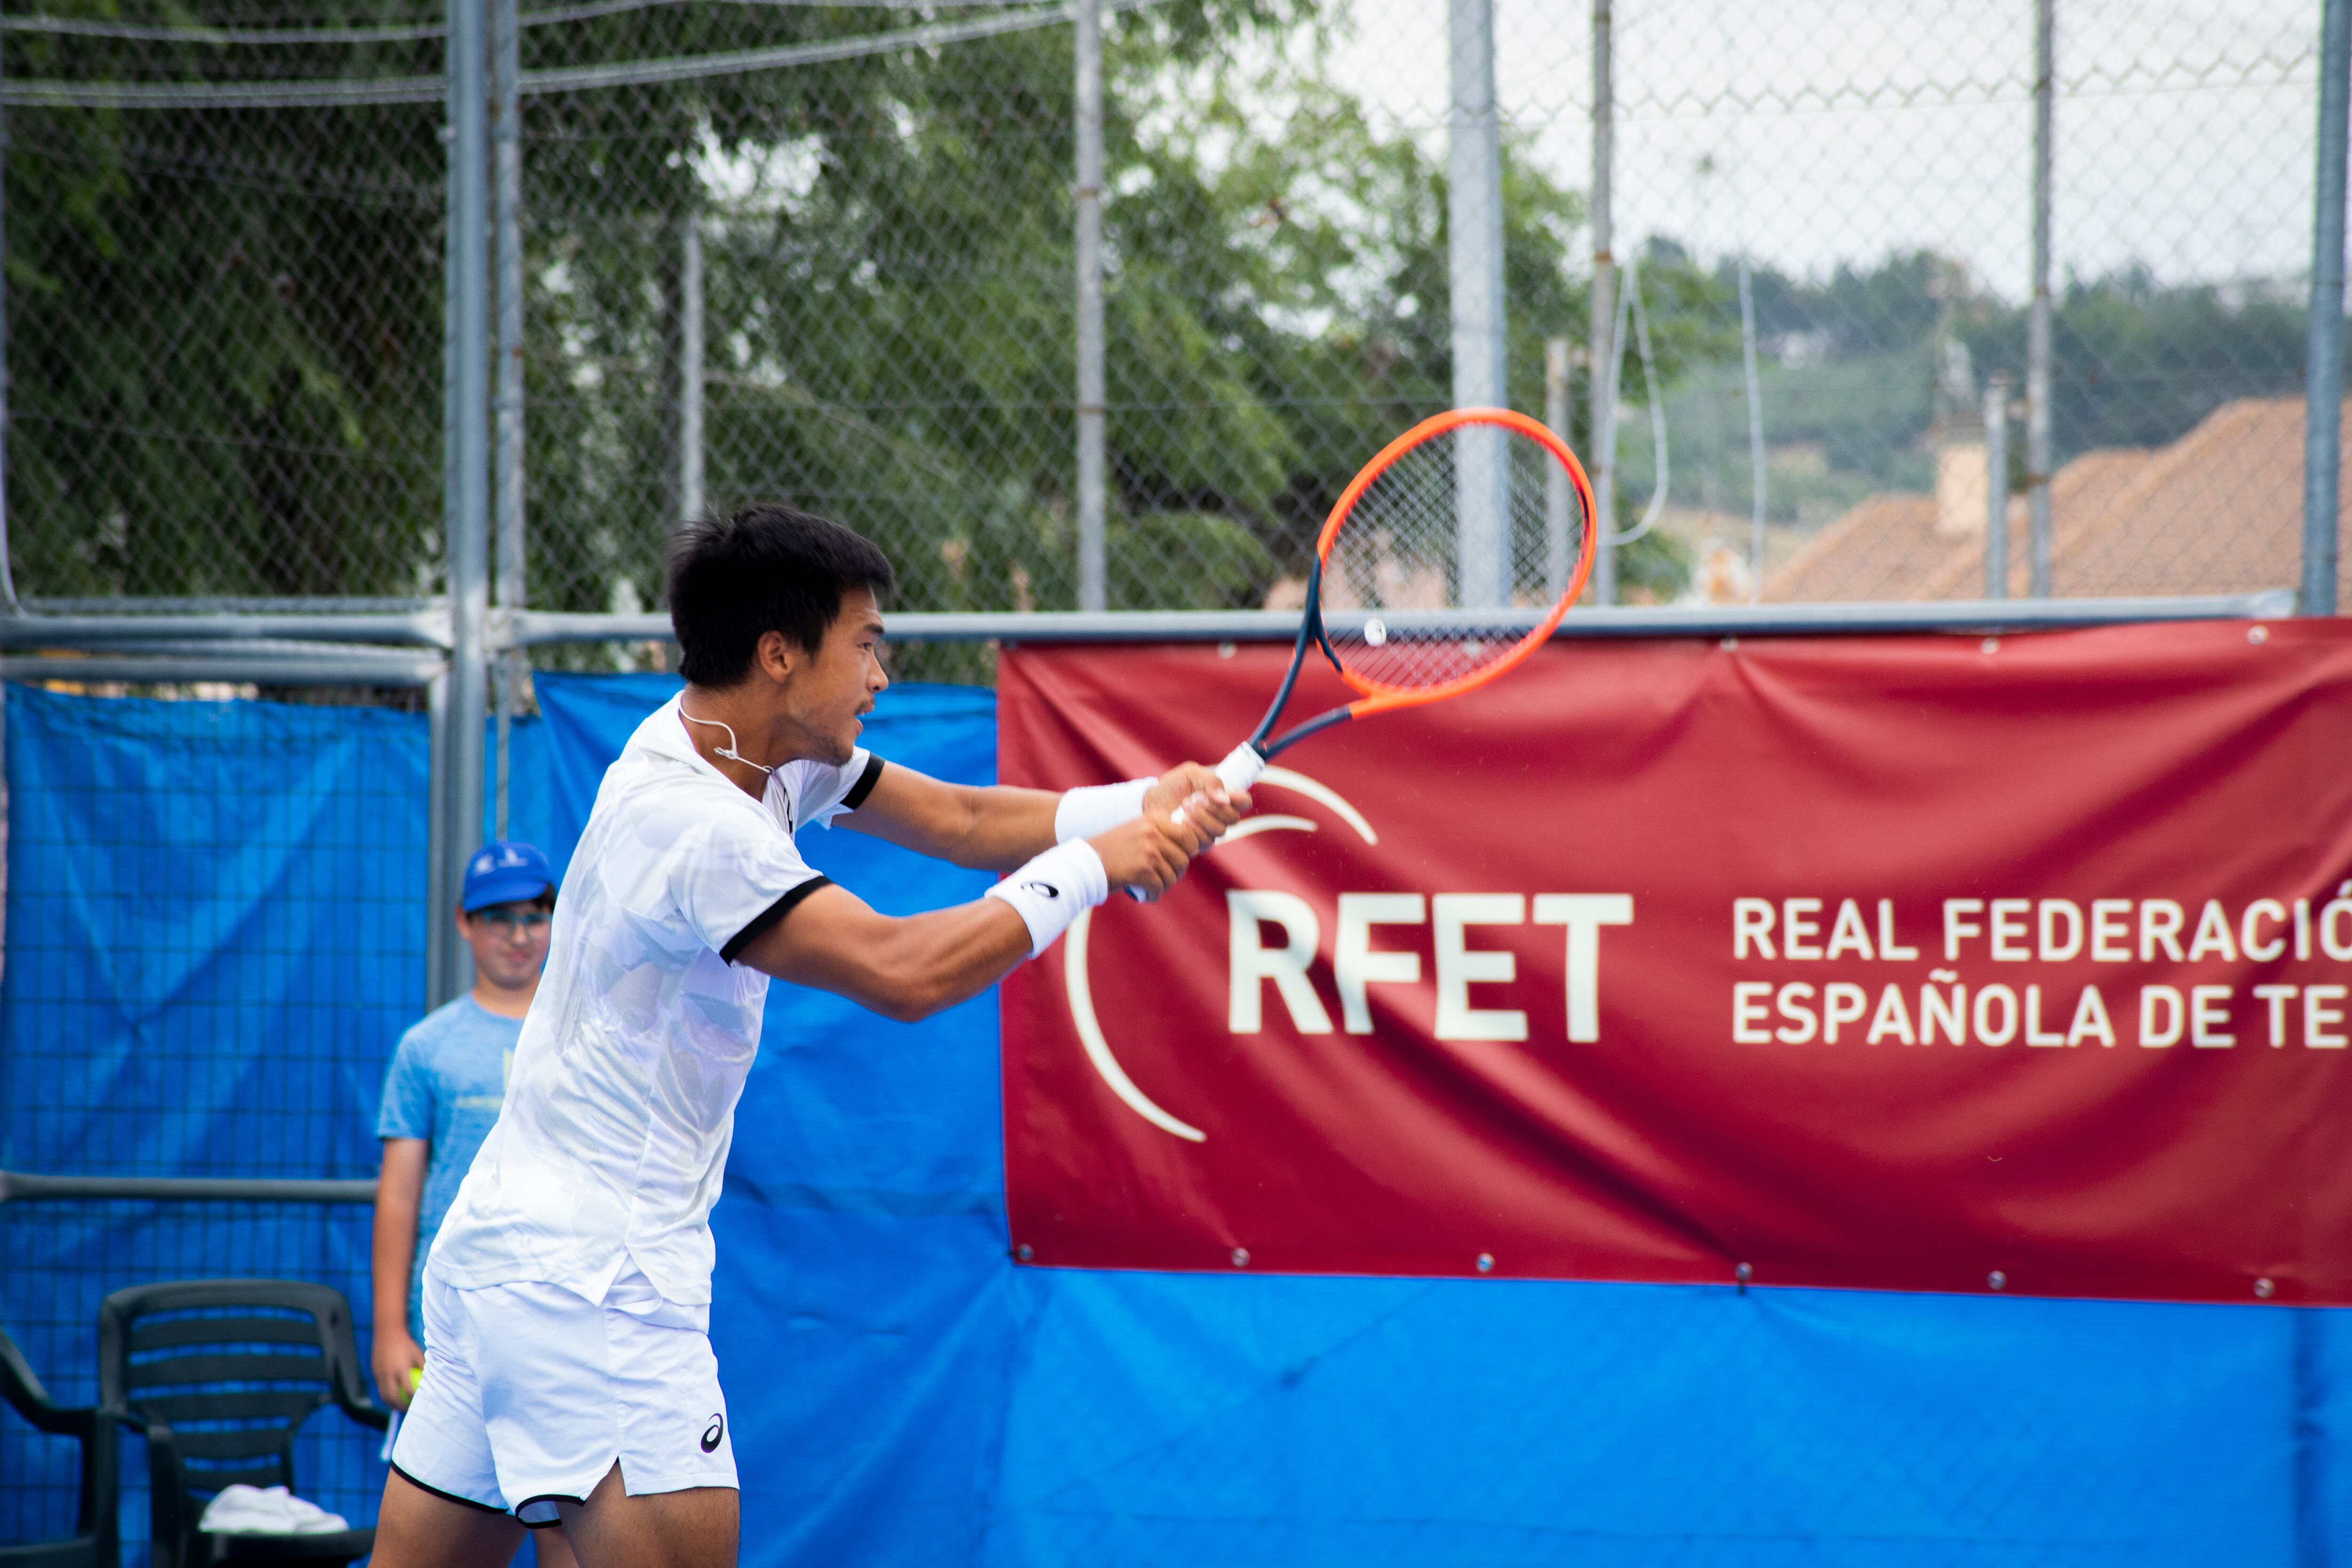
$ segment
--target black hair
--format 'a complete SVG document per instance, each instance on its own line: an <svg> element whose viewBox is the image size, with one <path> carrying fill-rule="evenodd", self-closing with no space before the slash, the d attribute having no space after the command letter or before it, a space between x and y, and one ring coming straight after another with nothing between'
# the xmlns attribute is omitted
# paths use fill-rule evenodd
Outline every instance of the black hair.
<svg viewBox="0 0 2352 1568"><path fill-rule="evenodd" d="M667 601L682 656L677 672L689 683L719 689L736 685L750 674L762 634L775 630L803 651L814 652L839 615L845 593L864 586L882 599L895 586L895 573L875 544L845 527L781 503L753 503L725 517L689 521L674 535L667 567Z"/></svg>

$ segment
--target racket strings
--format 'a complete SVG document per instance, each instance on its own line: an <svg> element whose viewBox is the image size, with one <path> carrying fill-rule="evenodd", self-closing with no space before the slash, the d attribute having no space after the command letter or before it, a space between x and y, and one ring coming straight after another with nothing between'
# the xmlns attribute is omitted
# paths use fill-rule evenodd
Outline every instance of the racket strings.
<svg viewBox="0 0 2352 1568"><path fill-rule="evenodd" d="M1526 616L1545 613L1558 600L1581 552L1587 519L1563 465L1539 442L1502 426L1471 426L1435 436L1405 451L1362 490L1334 536L1324 562L1321 593L1332 649L1350 673L1391 689L1421 690L1461 681L1511 654L1527 635Z"/></svg>

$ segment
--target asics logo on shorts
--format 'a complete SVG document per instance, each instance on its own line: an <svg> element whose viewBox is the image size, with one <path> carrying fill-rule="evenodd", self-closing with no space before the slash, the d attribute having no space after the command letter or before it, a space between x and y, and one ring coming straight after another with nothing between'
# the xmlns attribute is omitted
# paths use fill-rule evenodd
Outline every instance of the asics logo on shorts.
<svg viewBox="0 0 2352 1568"><path fill-rule="evenodd" d="M701 1436L700 1442L701 1450L707 1454L713 1452L722 1439L724 1433L724 1414L714 1414L710 1418L709 1424Z"/></svg>

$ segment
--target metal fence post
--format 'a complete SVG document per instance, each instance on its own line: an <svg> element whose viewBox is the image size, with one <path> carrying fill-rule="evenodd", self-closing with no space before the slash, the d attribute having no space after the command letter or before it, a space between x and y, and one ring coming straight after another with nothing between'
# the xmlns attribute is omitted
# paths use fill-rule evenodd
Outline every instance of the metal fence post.
<svg viewBox="0 0 2352 1568"><path fill-rule="evenodd" d="M1546 596L1554 602L1566 591L1577 552L1572 548L1570 522L1574 502L1568 472L1556 462L1547 468L1546 525ZM1571 440L1571 396L1570 372L1573 352L1571 340L1564 336L1548 337L1545 346L1546 425L1564 444Z"/></svg>
<svg viewBox="0 0 2352 1568"><path fill-rule="evenodd" d="M1495 94L1492 0L1449 0L1449 255L1453 398L1454 407L1499 406L1507 401L1499 128ZM1508 603L1511 585L1510 478L1503 439L1492 427L1472 427L1455 435L1458 601L1466 607L1496 607Z"/></svg>
<svg viewBox="0 0 2352 1568"><path fill-rule="evenodd" d="M2032 293L2028 326L2027 371L2027 454L2030 529L2030 595L2038 598L2051 595L2052 504L2051 362L2052 358L2051 229L2054 70L2053 0L2036 0L2036 50L2032 205Z"/></svg>
<svg viewBox="0 0 2352 1568"><path fill-rule="evenodd" d="M1984 597L2002 600L2010 595L2007 426L2011 387L2006 376L1990 376L1983 398L1983 417L1987 439L1988 527L1984 552Z"/></svg>
<svg viewBox="0 0 2352 1568"><path fill-rule="evenodd" d="M1764 578L1765 531L1767 482L1757 337L1748 258L1743 250L1739 264L1738 285L1742 321L1743 374L1748 410L1751 488L1751 529L1749 549L1749 603L1760 603Z"/></svg>
<svg viewBox="0 0 2352 1568"><path fill-rule="evenodd" d="M6 237L5 196L8 148L7 129L4 108L0 110L0 603L10 615L18 612L18 602L9 549L6 453L10 400L9 396L7 347L8 306L5 268ZM5 69L0 68L0 84L5 84Z"/></svg>
<svg viewBox="0 0 2352 1568"><path fill-rule="evenodd" d="M1075 223L1076 335L1076 437L1078 603L1080 610L1099 611L1107 607L1104 311L1101 247L1102 184L1104 176L1102 68L1100 0L1078 0L1075 7L1076 140Z"/></svg>
<svg viewBox="0 0 2352 1568"><path fill-rule="evenodd" d="M1593 0L1591 16L1593 55L1591 213L1593 259L1591 300L1589 405L1598 536L1591 594L1594 604L1610 605L1616 600L1614 405L1612 369L1615 361L1614 322L1615 297L1611 201L1613 163L1613 74L1612 59L1612 0Z"/></svg>
<svg viewBox="0 0 2352 1568"><path fill-rule="evenodd" d="M446 669L433 676L425 687L428 724L428 851L425 1006L434 1007L459 993L454 977L457 941L451 914L457 897L450 877L453 866L460 863L450 852L448 770L448 675Z"/></svg>
<svg viewBox="0 0 2352 1568"><path fill-rule="evenodd" d="M2324 0L2313 266L2308 313L2306 367L2306 437L2300 610L2303 615L2334 615L2337 610L2343 362L2344 356L2347 101L2352 75L2352 0Z"/></svg>
<svg viewBox="0 0 2352 1568"><path fill-rule="evenodd" d="M452 470L445 479L446 572L453 645L445 722L446 833L441 863L450 894L461 886L465 860L481 842L487 710L485 637L488 599L489 422L489 249L488 54L484 0L448 0L449 143L445 456ZM432 1000L437 1005L471 985L469 953L450 941ZM445 908L434 911L436 924L450 920Z"/></svg>
<svg viewBox="0 0 2352 1568"><path fill-rule="evenodd" d="M698 216L690 215L683 223L679 312L678 509L681 519L698 517L705 505L704 434L705 350L705 287L703 246Z"/></svg>
<svg viewBox="0 0 2352 1568"><path fill-rule="evenodd" d="M526 603L524 393L524 272L520 223L522 181L520 112L520 45L519 0L495 0L493 55L496 186L495 204L498 329L495 595L499 608L511 611ZM508 837L510 789L510 731L523 652L510 648L500 655L496 679L497 727L495 837Z"/></svg>

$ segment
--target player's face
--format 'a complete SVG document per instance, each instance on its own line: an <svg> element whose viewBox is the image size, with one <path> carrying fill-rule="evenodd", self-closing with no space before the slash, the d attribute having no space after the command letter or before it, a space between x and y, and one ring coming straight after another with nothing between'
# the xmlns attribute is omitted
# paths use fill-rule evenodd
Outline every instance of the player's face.
<svg viewBox="0 0 2352 1568"><path fill-rule="evenodd" d="M818 759L838 765L848 762L863 731L862 718L873 709L875 697L889 684L878 660L884 626L873 591L859 586L845 593L840 611L807 668L795 693L798 721Z"/></svg>
<svg viewBox="0 0 2352 1568"><path fill-rule="evenodd" d="M547 960L552 917L544 901L497 903L461 918L461 930L472 950L478 973L496 986L510 990L525 988L538 977Z"/></svg>

